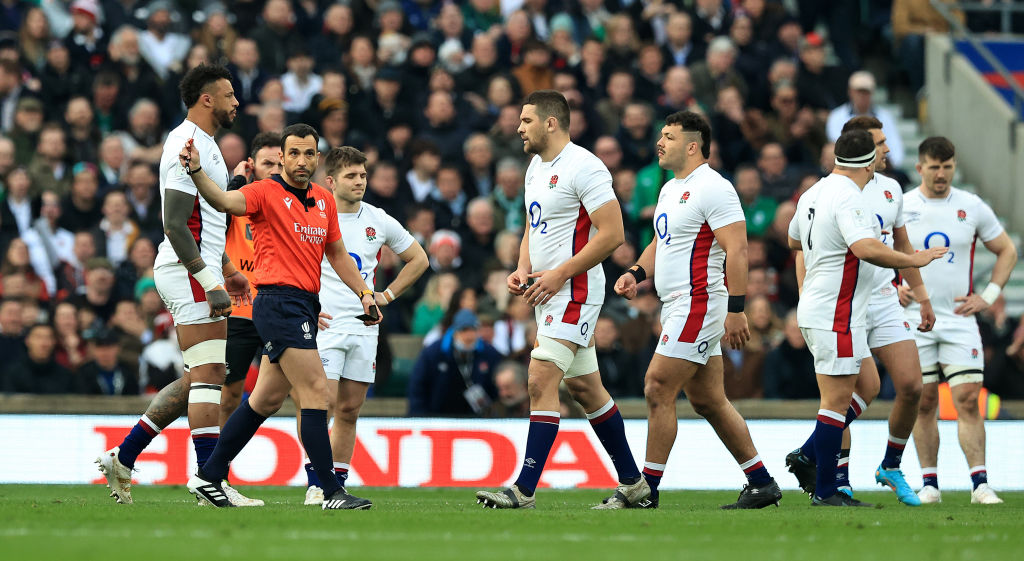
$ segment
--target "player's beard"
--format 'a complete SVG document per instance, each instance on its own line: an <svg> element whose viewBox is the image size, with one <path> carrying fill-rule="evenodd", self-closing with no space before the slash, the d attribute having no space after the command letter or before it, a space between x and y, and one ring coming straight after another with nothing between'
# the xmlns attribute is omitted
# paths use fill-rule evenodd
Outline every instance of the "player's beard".
<svg viewBox="0 0 1024 561"><path fill-rule="evenodd" d="M546 135L536 138L528 138L529 144L524 143L524 148L527 154L540 154L547 148L548 142Z"/></svg>
<svg viewBox="0 0 1024 561"><path fill-rule="evenodd" d="M217 122L219 127L225 129L233 127L234 118L232 115L233 109L229 110L224 110L214 109L213 115Z"/></svg>

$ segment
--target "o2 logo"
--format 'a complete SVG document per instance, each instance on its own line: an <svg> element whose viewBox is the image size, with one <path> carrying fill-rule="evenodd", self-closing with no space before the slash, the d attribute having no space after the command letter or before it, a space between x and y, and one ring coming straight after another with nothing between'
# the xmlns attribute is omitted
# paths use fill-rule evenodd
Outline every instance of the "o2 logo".
<svg viewBox="0 0 1024 561"><path fill-rule="evenodd" d="M361 257L355 253L349 252L349 254L355 262L358 270L359 270L362 277L364 281L368 279L369 273L365 272L362 272L362 266Z"/></svg>
<svg viewBox="0 0 1024 561"><path fill-rule="evenodd" d="M546 234L547 226L547 222L542 220L542 212L541 205L536 201L532 201L528 209L528 213L530 218L530 224L532 228L541 227L539 234Z"/></svg>
<svg viewBox="0 0 1024 561"><path fill-rule="evenodd" d="M584 322L581 326L581 335L586 338L589 328L589 324L588 322Z"/></svg>
<svg viewBox="0 0 1024 561"><path fill-rule="evenodd" d="M700 342L697 348L698 353L702 355L702 357L706 357L706 353L710 344L706 341L701 341L703 342Z"/></svg>
<svg viewBox="0 0 1024 561"><path fill-rule="evenodd" d="M668 230L668 220L667 213L662 213L656 217L655 222L656 233L657 233L659 240L664 240L665 245L669 245L671 240L671 235Z"/></svg>
<svg viewBox="0 0 1024 561"><path fill-rule="evenodd" d="M887 236L884 232L885 231L883 218L878 214L876 214L876 219L877 217L880 227L880 228L883 232L882 236L881 240L883 244L887 243Z"/></svg>
<svg viewBox="0 0 1024 561"><path fill-rule="evenodd" d="M924 248L929 250L932 246L932 239L935 237L941 237L943 246L950 249L950 239L948 235L942 232L931 232L924 238ZM954 263L954 259L955 255L953 251L947 251L947 263Z"/></svg>

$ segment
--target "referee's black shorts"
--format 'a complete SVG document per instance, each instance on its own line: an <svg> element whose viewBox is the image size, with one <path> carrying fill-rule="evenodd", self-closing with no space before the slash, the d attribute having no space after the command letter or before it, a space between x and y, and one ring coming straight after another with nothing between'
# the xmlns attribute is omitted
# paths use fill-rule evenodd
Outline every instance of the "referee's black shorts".
<svg viewBox="0 0 1024 561"><path fill-rule="evenodd" d="M228 317L227 324L226 370L225 386L236 382L245 380L251 364L259 357L263 343L253 321L247 317Z"/></svg>
<svg viewBox="0 0 1024 561"><path fill-rule="evenodd" d="M317 349L317 332L318 318L321 308L318 295L290 286L271 285L259 286L253 309L253 321L264 345L264 352L272 363L277 363L286 348L311 349Z"/></svg>

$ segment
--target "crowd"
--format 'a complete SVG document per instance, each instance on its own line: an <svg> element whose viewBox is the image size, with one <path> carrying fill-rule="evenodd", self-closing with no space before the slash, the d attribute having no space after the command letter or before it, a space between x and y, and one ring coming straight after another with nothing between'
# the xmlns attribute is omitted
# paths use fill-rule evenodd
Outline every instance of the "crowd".
<svg viewBox="0 0 1024 561"><path fill-rule="evenodd" d="M874 2L863 14L859 2L797 0L795 13L772 0L473 0L231 1L56 0L39 4L15 0L0 6L0 338L0 391L124 395L154 392L178 376L181 366L171 322L151 279L156 245L163 239L157 165L165 134L184 118L176 83L186 70L206 61L227 64L240 105L235 126L217 139L229 170L244 160L254 135L304 121L321 132L321 152L338 145L354 145L370 156L367 200L401 221L428 252L431 267L415 287L389 308L382 333L422 335L425 347L409 379L410 414L523 415L528 409L524 365L536 330L531 307L506 292L505 277L516 267L524 223L523 178L527 162L518 133L521 96L537 89L556 88L571 102L571 139L596 154L612 172L628 239L605 264L608 298L594 334L603 378L615 397L643 396L642 370L657 343L659 302L648 281L633 302L616 297L610 287L651 239L653 211L660 187L671 176L659 168L653 151L663 117L683 108L702 112L713 125L712 166L734 181L748 219L750 276L747 309L753 340L744 351L727 352L727 392L731 398L812 398L817 396L811 356L796 326L794 262L785 239L799 194L832 169L832 144L848 117L871 112L885 124L896 178L906 185L902 143L892 117L875 103L876 77L861 69L864 56L882 50L894 63L885 80L904 81L915 93L923 82L922 33L947 29L925 1ZM1024 349L1014 336L1018 322L994 307L983 320L994 392L1023 398ZM384 248L375 280L383 287L397 274L402 261ZM485 390L476 404L462 397L469 385Z"/></svg>

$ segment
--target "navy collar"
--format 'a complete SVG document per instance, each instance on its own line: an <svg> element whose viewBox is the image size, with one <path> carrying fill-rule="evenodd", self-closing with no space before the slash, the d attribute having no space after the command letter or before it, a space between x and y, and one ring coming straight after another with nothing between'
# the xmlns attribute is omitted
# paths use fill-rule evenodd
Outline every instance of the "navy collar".
<svg viewBox="0 0 1024 561"><path fill-rule="evenodd" d="M270 178L277 183L288 192L296 197L299 201L303 201L303 205L307 213L310 207L315 205L315 197L313 196L312 183L311 181L306 189L298 189L286 183L280 174L273 174ZM311 200L313 204L309 204Z"/></svg>

